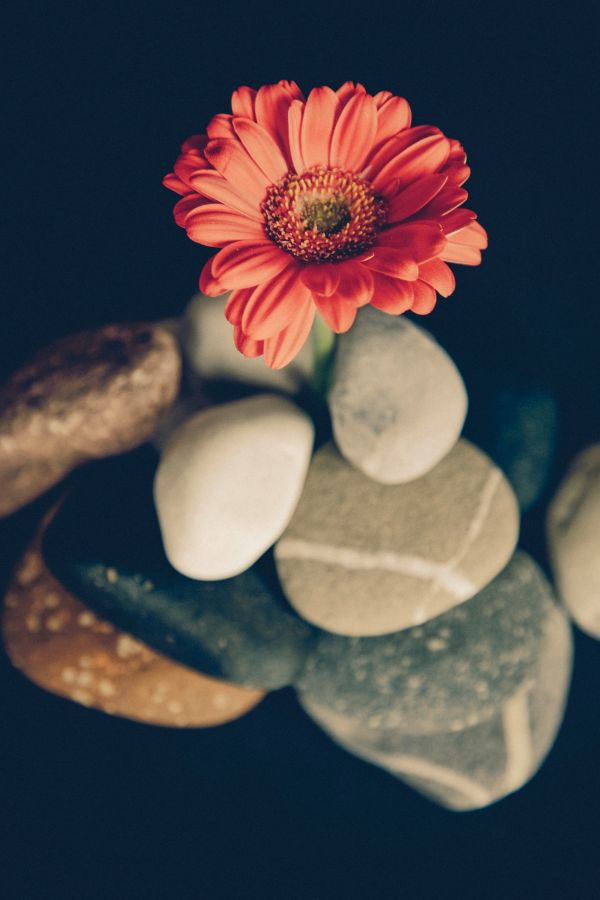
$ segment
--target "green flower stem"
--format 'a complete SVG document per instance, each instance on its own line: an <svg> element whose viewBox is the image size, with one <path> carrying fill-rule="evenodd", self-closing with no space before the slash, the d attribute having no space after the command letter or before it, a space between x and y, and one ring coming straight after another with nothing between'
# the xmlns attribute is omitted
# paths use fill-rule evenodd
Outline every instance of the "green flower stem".
<svg viewBox="0 0 600 900"><path fill-rule="evenodd" d="M330 372L334 354L336 335L328 326L319 314L317 314L312 331L312 337L314 352L314 363L312 383L313 389L320 398L325 401L329 383Z"/></svg>

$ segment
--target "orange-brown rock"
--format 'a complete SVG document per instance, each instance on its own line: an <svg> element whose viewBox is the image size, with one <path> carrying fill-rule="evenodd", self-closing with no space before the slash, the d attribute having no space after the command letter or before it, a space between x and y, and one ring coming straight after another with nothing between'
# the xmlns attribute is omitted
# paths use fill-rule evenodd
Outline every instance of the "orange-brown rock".
<svg viewBox="0 0 600 900"><path fill-rule="evenodd" d="M241 687L201 675L156 653L144 644L97 617L53 578L45 566L40 549L44 527L49 519L49 515L17 566L6 596L2 630L7 653L13 664L28 678L44 689L84 705L112 714L150 724L185 727L204 727L217 725L237 718L255 706L264 697L262 692Z"/></svg>
<svg viewBox="0 0 600 900"><path fill-rule="evenodd" d="M180 381L181 359L176 339L165 330L151 324L136 323L110 325L63 338L43 349L0 388L0 516L10 514L42 493L83 462L125 452L143 443L152 435L160 418L176 398Z"/></svg>

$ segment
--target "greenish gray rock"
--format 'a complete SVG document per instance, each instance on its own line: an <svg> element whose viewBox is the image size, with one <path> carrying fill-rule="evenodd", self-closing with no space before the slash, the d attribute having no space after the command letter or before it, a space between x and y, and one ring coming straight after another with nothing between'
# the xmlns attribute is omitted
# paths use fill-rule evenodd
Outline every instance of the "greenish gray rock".
<svg viewBox="0 0 600 900"><path fill-rule="evenodd" d="M449 809L465 810L485 807L521 787L538 769L550 748L562 719L572 665L572 638L565 616L555 604L547 580L529 557L518 552L503 572L475 598L422 627L383 638L346 639L320 634L297 683L302 706L336 741L351 752L378 765Z"/></svg>

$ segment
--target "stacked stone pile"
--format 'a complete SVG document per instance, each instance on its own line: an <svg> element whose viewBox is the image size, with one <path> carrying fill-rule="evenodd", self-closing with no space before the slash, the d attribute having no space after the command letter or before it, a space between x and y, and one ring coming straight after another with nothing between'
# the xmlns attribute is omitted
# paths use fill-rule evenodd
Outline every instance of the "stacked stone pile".
<svg viewBox="0 0 600 900"><path fill-rule="evenodd" d="M117 325L65 339L42 352L0 391L0 477L2 514L9 514L91 460L103 460L83 470L45 520L15 571L6 599L2 634L13 664L45 689L102 711L156 724L195 727L227 722L253 708L267 691L294 685L303 708L344 748L371 761L451 809L482 808L521 787L536 772L550 748L562 718L571 669L571 630L542 571L518 546L520 511L536 503L548 472L557 422L553 400L540 391L504 391L491 401L485 448L462 437L468 398L459 371L433 337L410 320L363 308L352 331L340 337L327 394L328 415L317 416L309 384L314 366L310 348L280 373L239 355L232 344L221 301L197 297L179 321L153 325ZM568 604L579 615L578 583L569 580L581 526L559 512L552 520L562 536L555 557Z"/></svg>

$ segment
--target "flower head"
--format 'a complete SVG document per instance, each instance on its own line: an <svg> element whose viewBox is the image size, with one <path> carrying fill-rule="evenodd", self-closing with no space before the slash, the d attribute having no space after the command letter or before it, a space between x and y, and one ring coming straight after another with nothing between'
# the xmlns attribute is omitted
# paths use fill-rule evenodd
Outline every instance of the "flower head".
<svg viewBox="0 0 600 900"><path fill-rule="evenodd" d="M448 262L477 265L488 240L474 213L462 206L468 195L463 186L470 173L462 145L431 126L412 127L409 103L385 90L371 97L362 85L346 82L337 92L328 87L313 88L306 100L295 83L284 81L254 90L243 86L232 94L232 114L218 114L208 125L206 134L188 138L164 185L182 196L174 209L175 219L193 241L221 249L206 263L200 278L200 290L212 297L231 291L224 314L233 326L236 347L247 356L264 356L268 366L279 369L293 359L308 337L317 310L335 333L347 331L353 324L358 307L368 304L394 316L409 310L422 315L432 312L439 294L447 298L456 287Z"/></svg>

